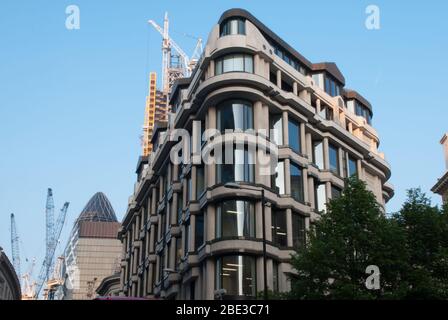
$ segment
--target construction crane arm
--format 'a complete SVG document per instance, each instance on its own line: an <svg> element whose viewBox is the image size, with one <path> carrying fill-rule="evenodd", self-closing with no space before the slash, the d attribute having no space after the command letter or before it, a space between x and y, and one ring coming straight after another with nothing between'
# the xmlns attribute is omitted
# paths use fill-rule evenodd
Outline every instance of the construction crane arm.
<svg viewBox="0 0 448 320"><path fill-rule="evenodd" d="M173 48L181 55L184 60L186 64L187 67L190 61L190 60L188 56L180 47L172 38L168 36L168 40ZM162 28L154 21L153 20L149 20L148 23L151 24L164 38L164 32Z"/></svg>

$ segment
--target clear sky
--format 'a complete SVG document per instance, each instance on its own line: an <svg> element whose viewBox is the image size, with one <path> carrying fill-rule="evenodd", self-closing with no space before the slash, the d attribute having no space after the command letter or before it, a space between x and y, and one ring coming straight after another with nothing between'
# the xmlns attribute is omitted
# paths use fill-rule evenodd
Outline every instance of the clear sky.
<svg viewBox="0 0 448 320"><path fill-rule="evenodd" d="M431 194L430 189L445 170L440 139L447 130L448 109L445 104L447 91L448 1L378 1L372 0L330 1L243 1L215 0L185 1L27 0L1 0L0 6L0 244L10 255L9 214L15 212L21 241L22 260L36 256L40 267L45 246L45 206L46 188L53 187L57 212L65 200L71 202L62 239L63 247L75 219L91 196L98 191L103 191L109 198L120 221L123 217L135 180L135 168L140 151L140 139L149 71L161 69L161 36L146 23L149 18L162 23L164 12L168 10L171 23L171 35L188 53L193 50L196 41L183 33L206 38L224 10L234 7L246 8L312 62L335 61L345 76L347 86L357 90L372 103L374 112L373 124L380 134L382 150L392 167L392 182L395 186L395 196L388 204L387 211L398 211L408 188L420 186L439 204L439 197ZM366 17L365 9L370 3L380 7L380 30L367 30L364 24ZM67 30L65 8L71 4L78 5L81 13L80 30ZM28 265L22 261L22 273Z"/></svg>

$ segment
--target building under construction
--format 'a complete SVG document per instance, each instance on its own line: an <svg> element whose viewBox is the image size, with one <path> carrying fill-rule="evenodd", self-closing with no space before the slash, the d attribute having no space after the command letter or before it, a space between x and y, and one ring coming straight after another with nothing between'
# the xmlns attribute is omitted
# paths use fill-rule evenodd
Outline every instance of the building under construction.
<svg viewBox="0 0 448 320"><path fill-rule="evenodd" d="M149 82L149 90L147 98L146 96L145 116L143 130L143 156L147 156L151 153L152 149L151 141L154 128L155 121L166 122L168 119L168 113L167 94L162 91L157 90L157 77L155 72L151 72Z"/></svg>
<svg viewBox="0 0 448 320"><path fill-rule="evenodd" d="M112 275L116 272L121 256L122 247L120 242L117 238L118 229L120 225L117 220L115 213L108 199L104 194L99 192L92 197L80 214L75 223L65 250L65 260L63 272L65 280L60 292L56 295L65 300L76 300L91 299L95 297L95 290L105 277Z"/></svg>

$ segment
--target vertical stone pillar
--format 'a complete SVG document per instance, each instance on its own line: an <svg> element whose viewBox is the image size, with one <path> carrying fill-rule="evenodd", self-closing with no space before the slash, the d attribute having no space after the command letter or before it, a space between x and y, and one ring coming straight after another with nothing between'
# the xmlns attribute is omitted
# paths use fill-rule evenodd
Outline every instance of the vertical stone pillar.
<svg viewBox="0 0 448 320"><path fill-rule="evenodd" d="M309 169L305 168L302 170L303 180L304 202L306 203L310 203L309 195L308 184L308 170Z"/></svg>
<svg viewBox="0 0 448 320"><path fill-rule="evenodd" d="M306 137L306 132L305 128L306 124L302 122L300 122L300 138L301 152L304 156L305 155L307 154Z"/></svg>
<svg viewBox="0 0 448 320"><path fill-rule="evenodd" d="M287 234L287 245L288 247L292 247L293 245L293 238L292 231L293 233L292 226L292 210L290 209L286 209L286 216Z"/></svg>
<svg viewBox="0 0 448 320"><path fill-rule="evenodd" d="M207 207L207 212L206 219L205 224L206 222L206 241L210 241L214 239L215 239L215 227L216 211L215 206L211 204L210 203Z"/></svg>
<svg viewBox="0 0 448 320"><path fill-rule="evenodd" d="M277 85L280 89L282 86L282 75L281 70L277 70L277 74L276 72L277 78Z"/></svg>
<svg viewBox="0 0 448 320"><path fill-rule="evenodd" d="M313 150L312 141L312 137L310 133L306 133L306 147L307 151L306 153L307 155L309 160L311 161L315 160L313 158Z"/></svg>
<svg viewBox="0 0 448 320"><path fill-rule="evenodd" d="M309 202L311 203L311 207L315 209L316 209L317 204L315 202L315 195L314 180L312 177L308 177L308 192Z"/></svg>
<svg viewBox="0 0 448 320"><path fill-rule="evenodd" d="M298 94L298 85L296 81L293 81L293 94L297 96Z"/></svg>
<svg viewBox="0 0 448 320"><path fill-rule="evenodd" d="M286 159L284 160L285 178L285 194L287 195L291 195L291 186L290 173L290 159Z"/></svg>
<svg viewBox="0 0 448 320"><path fill-rule="evenodd" d="M209 257L206 261L206 273L205 271L206 283L207 285L205 286L206 290L204 299L209 300L214 300L214 292L216 289L220 289L221 288L217 288L217 284L215 282L215 260Z"/></svg>
<svg viewBox="0 0 448 320"><path fill-rule="evenodd" d="M323 146L324 164L324 169L326 170L330 170L330 166L329 151L329 142L327 137L324 137L323 140Z"/></svg>
<svg viewBox="0 0 448 320"><path fill-rule="evenodd" d="M288 123L288 113L287 111L283 111L282 114L282 118L283 136L283 145L287 146L288 144L289 146L289 140Z"/></svg>

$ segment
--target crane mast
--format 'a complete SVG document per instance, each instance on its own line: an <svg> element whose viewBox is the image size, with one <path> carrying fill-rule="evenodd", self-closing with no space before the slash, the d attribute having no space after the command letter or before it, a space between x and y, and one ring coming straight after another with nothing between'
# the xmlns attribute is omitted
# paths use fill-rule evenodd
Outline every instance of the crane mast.
<svg viewBox="0 0 448 320"><path fill-rule="evenodd" d="M69 204L67 201L62 207L55 224L54 217L54 207L53 194L52 189L49 188L47 192L46 213L46 253L44 261L41 267L40 271L36 285L36 295L38 296L45 282L50 279L50 276L53 270L54 261L54 257L57 245L65 220Z"/></svg>
<svg viewBox="0 0 448 320"><path fill-rule="evenodd" d="M16 227L15 217L13 213L11 213L11 239L12 255L13 265L18 278L21 279L20 261L19 242L19 238Z"/></svg>
<svg viewBox="0 0 448 320"><path fill-rule="evenodd" d="M147 21L162 35L162 89L165 95L169 94L174 83L178 79L184 77L189 77L192 73L202 51L202 39L199 37L193 54L191 60L182 48L169 36L169 26L168 13L165 13L163 28L158 25L155 21L151 20ZM176 55L172 55L171 48L174 48L178 55L177 54L178 61L176 61Z"/></svg>

